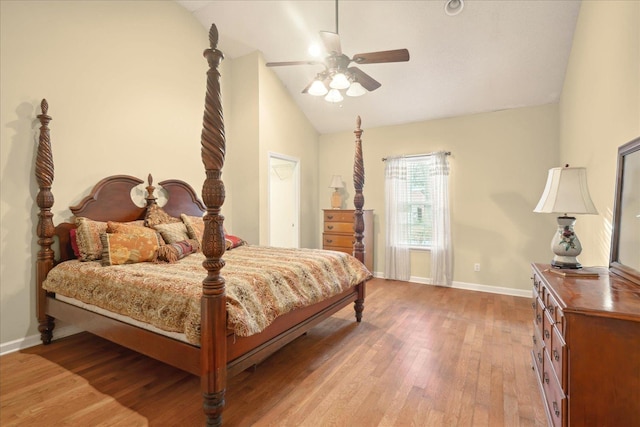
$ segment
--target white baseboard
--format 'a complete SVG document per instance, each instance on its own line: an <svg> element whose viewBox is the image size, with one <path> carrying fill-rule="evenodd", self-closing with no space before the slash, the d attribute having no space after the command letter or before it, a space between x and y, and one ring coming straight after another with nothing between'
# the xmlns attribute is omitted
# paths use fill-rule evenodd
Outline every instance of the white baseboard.
<svg viewBox="0 0 640 427"><path fill-rule="evenodd" d="M19 339L5 343L0 344L0 356L31 347L42 344L39 334ZM72 325L54 329L54 338L57 339L76 334L83 331Z"/></svg>
<svg viewBox="0 0 640 427"><path fill-rule="evenodd" d="M498 294L530 298L531 296L531 290L524 290L502 287L491 286L478 284L454 281L452 284L451 288ZM427 278L415 276L411 276L409 280L411 282L429 285L433 285L430 278ZM374 277L379 278L384 278L383 273L379 272L374 273Z"/></svg>

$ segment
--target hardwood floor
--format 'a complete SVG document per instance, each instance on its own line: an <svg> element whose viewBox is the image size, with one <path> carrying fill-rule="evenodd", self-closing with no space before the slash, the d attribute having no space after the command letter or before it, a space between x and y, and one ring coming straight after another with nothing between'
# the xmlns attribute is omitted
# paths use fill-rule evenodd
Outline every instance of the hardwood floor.
<svg viewBox="0 0 640 427"><path fill-rule="evenodd" d="M356 325L352 307L344 309L272 356L252 371L246 371L229 380L226 398L225 425L251 426L546 426L541 399L530 364L532 313L530 299L375 279L369 283L363 322ZM203 422L198 378L89 334L84 333L0 357L0 426L200 426Z"/></svg>

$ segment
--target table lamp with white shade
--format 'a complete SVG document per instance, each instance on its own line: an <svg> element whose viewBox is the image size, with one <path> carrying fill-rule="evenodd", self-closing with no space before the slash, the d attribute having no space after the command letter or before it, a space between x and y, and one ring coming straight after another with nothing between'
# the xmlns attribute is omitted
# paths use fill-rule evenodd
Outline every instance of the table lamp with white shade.
<svg viewBox="0 0 640 427"><path fill-rule="evenodd" d="M588 190L586 172L586 167L572 167L568 165L564 167L553 168L549 170L546 185L542 195L534 211L538 213L559 213L563 215L557 217L558 228L551 242L551 248L555 255L551 264L554 268L571 269L578 269L582 267L577 258L583 249L574 229L576 218L567 214L594 214L598 213L592 201Z"/></svg>

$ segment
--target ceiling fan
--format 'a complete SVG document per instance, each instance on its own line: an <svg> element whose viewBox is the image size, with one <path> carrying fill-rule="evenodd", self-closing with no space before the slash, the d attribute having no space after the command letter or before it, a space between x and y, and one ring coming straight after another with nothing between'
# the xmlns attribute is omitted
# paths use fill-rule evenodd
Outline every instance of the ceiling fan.
<svg viewBox="0 0 640 427"><path fill-rule="evenodd" d="M279 66L302 65L324 65L324 70L318 74L314 80L301 91L316 96L324 96L328 102L339 102L343 100L340 90L347 89L346 94L350 96L359 96L379 88L381 84L366 73L354 66L349 66L352 62L359 65L377 63L406 62L410 57L407 49L400 49L356 54L351 59L342 52L338 27L338 0L335 1L336 32L320 31L320 37L328 54L323 61L299 61L269 62L265 65L269 67Z"/></svg>

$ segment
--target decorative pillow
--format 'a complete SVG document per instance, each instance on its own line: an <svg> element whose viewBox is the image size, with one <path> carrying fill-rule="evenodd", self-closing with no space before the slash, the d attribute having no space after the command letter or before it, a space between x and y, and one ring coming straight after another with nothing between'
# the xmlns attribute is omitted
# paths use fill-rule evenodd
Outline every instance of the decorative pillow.
<svg viewBox="0 0 640 427"><path fill-rule="evenodd" d="M173 263L186 256L199 250L199 244L197 240L193 239L190 239L162 246L157 250L157 261Z"/></svg>
<svg viewBox="0 0 640 427"><path fill-rule="evenodd" d="M73 228L70 231L70 243L75 256L78 260L80 257L80 252L78 247L77 238L77 229Z"/></svg>
<svg viewBox="0 0 640 427"><path fill-rule="evenodd" d="M92 220L85 217L78 217L75 221L77 227L76 232L76 241L78 248L78 258L82 261L92 261L101 259L103 251L103 247L100 239L101 234L106 232L107 226L107 222L97 221ZM125 223L120 223L132 226L144 226L144 221L139 220Z"/></svg>
<svg viewBox="0 0 640 427"><path fill-rule="evenodd" d="M153 261L156 259L156 252L161 245L155 233L151 237L134 234L116 233L111 234L104 233L100 235L103 248L102 259L102 265L106 266Z"/></svg>
<svg viewBox="0 0 640 427"><path fill-rule="evenodd" d="M187 231L186 225L180 221L176 223L158 224L152 227L160 233L164 241L168 244L174 243L189 239L190 237Z"/></svg>
<svg viewBox="0 0 640 427"><path fill-rule="evenodd" d="M176 218L171 216L164 211L161 207L156 204L151 204L147 209L145 219L145 225L152 228L159 224L167 224L171 223L182 222L180 218Z"/></svg>
<svg viewBox="0 0 640 427"><path fill-rule="evenodd" d="M151 239L155 237L158 238L157 231L151 228L145 227L143 221L139 223L123 223L108 221L106 231L107 233L120 234L124 234L137 235L141 237L146 237ZM164 242L159 239L160 244L161 246Z"/></svg>
<svg viewBox="0 0 640 427"><path fill-rule="evenodd" d="M82 261L91 261L101 259L103 248L101 242L100 235L106 232L107 222L94 221L84 217L78 217L75 222L77 227L76 232L76 238L79 254L79 259Z"/></svg>
<svg viewBox="0 0 640 427"><path fill-rule="evenodd" d="M232 235L226 234L225 236L226 250L228 250L242 246L247 244L247 242L240 238Z"/></svg>
<svg viewBox="0 0 640 427"><path fill-rule="evenodd" d="M201 247L204 230L204 222L203 217L190 216L185 214L181 214L181 218L187 229L188 234L190 239L196 239Z"/></svg>

